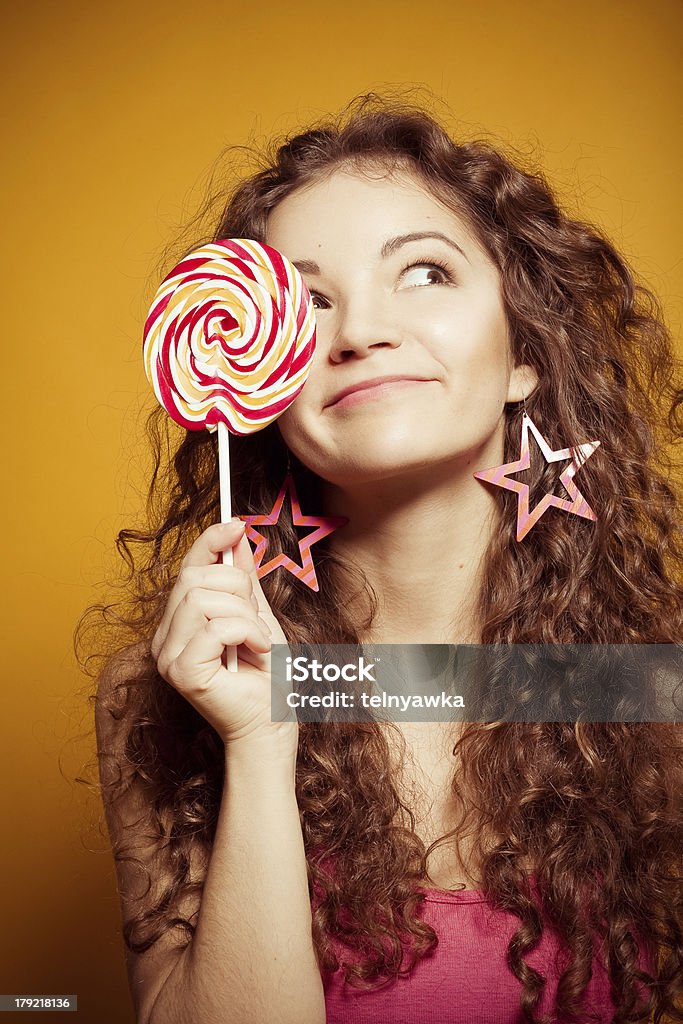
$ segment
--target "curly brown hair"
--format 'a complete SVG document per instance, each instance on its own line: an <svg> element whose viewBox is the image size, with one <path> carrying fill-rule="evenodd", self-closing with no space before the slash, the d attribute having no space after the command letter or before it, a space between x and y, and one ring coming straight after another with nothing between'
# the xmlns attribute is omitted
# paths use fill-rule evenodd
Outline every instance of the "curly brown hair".
<svg viewBox="0 0 683 1024"><path fill-rule="evenodd" d="M600 514L589 530L575 516L545 516L522 544L514 540L516 496L496 488L503 515L486 557L479 608L483 643L678 643L682 634L681 588L683 553L671 442L680 439L683 393L677 385L677 366L658 304L598 229L565 215L542 174L525 172L487 141L454 142L436 118L418 106L369 94L354 101L339 117L270 147L259 170L233 189L210 238L246 237L264 241L268 215L284 197L338 168L407 170L468 224L499 270L514 357L535 367L540 379L527 411L556 448L564 438L601 438L601 447L582 470L582 491ZM438 936L419 915L428 857L436 845L464 833L474 835L485 891L498 907L516 915L520 925L508 948L508 963L519 981L523 1019L534 1022L546 980L524 960L548 925L556 927L570 956L558 987L557 1011L577 1021L599 938L618 1007L614 1021L683 1019L676 993L682 975L680 783L683 773L683 752L674 723L491 723L468 723L456 745L457 775L451 786L461 814L456 828L426 849L396 786L390 744L377 723L301 724L296 784L314 906L313 937L321 967L339 969L335 939L360 955L343 966L350 984L363 985L398 974L408 948L410 968L435 947ZM124 930L128 949L142 953L170 929L178 929L178 943L189 943L195 925L177 912L179 898L203 885L190 866L195 851L211 854L223 784L223 745L214 730L158 673L148 648L185 553L198 534L219 517L216 435L182 431L157 407L148 418L148 432L155 459L145 529L122 529L116 544L128 568L121 602L90 607L77 628L77 648L95 618L110 625L118 651L137 643L146 652L138 672L117 685L109 707L124 738L111 798L137 781L149 794L143 831L154 840L172 872L172 884ZM349 595L365 595L369 625L377 603L362 575L352 573L323 546L316 563L321 590L315 597L290 574L276 572L262 581L265 593L289 640L308 643L359 644L359 627L348 619ZM303 507L321 508L321 481L288 453L275 424L255 435L232 438L234 505L237 515L271 508L289 459ZM506 462L518 446L522 409L507 407ZM547 493L556 480L552 467L533 464L529 475L532 492ZM281 520L270 542L288 552L296 541L295 528ZM139 830L113 850L117 859L135 857ZM527 886L529 864L539 884L535 896ZM187 251L210 239L196 237Z"/></svg>

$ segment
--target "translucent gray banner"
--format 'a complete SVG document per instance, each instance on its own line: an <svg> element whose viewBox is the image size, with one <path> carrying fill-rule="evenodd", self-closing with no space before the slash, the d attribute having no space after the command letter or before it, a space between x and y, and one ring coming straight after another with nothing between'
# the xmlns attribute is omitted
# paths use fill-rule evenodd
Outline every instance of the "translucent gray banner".
<svg viewBox="0 0 683 1024"><path fill-rule="evenodd" d="M518 722L678 722L683 720L683 645L608 644L540 645L289 645L275 645L272 650L272 721L333 722L507 721Z"/></svg>

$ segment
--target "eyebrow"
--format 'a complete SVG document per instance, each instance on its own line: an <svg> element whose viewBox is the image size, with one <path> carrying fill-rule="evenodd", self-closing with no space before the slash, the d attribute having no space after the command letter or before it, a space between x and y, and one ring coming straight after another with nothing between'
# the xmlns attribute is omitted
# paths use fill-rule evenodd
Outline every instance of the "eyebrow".
<svg viewBox="0 0 683 1024"><path fill-rule="evenodd" d="M469 262L467 255L458 244L442 232L436 231L420 231L389 238L382 246L380 252L381 258L385 258L394 253L404 245L410 242L428 239L434 239L442 241L458 252L463 258ZM309 260L297 260L292 263L301 273L320 274L320 268L318 264Z"/></svg>

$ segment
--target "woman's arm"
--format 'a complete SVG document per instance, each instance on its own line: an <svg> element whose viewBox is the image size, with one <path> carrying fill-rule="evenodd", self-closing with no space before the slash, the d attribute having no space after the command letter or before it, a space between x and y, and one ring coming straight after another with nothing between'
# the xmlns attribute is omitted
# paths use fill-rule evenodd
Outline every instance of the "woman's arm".
<svg viewBox="0 0 683 1024"><path fill-rule="evenodd" d="M267 736L238 742L226 752L226 777L218 825L193 940L160 989L149 1015L138 1024L301 1024L325 1024L325 1008L322 982L311 938L311 916L304 848L294 784L294 763L283 760L274 752Z"/></svg>
<svg viewBox="0 0 683 1024"><path fill-rule="evenodd" d="M141 665L134 659L154 657L160 677L172 686L213 726L223 740L226 771L216 834L210 850L199 835L189 854L190 885L167 910L175 917L196 923L189 946L179 945L176 928L170 928L143 953L127 953L130 984L139 1024L323 1024L325 1017L323 986L313 947L306 861L295 788L298 721L271 722L270 634L275 642L287 642L260 586L242 522L208 526L187 553L148 652L142 647L115 660L100 680L96 717L105 807L116 863L125 925L159 904L172 888L175 872L168 851L152 833L145 842L144 828L152 819L149 792L139 777L122 792L116 775L126 763L125 737L132 722L117 723L106 708L115 705L116 683L140 677ZM228 672L221 661L227 645L237 647L238 671ZM219 563L219 552L233 548L233 566ZM125 850L131 836L134 850Z"/></svg>
<svg viewBox="0 0 683 1024"><path fill-rule="evenodd" d="M191 918L197 913L193 940L181 950L171 929L142 954L126 953L129 982L139 1024L321 1024L325 1021L323 987L313 948L305 855L294 785L295 758L276 747L269 736L251 736L226 748L226 776L214 845L207 865L198 854L191 864L194 878L206 875L202 894L182 896L176 909L179 917ZM139 825L146 820L146 796L137 782L112 801L109 783L113 782L124 759L122 730L108 711L115 683L136 670L129 655L112 664L100 680L96 708L96 723L105 812L113 848L135 836L135 860L123 859L115 861L124 923L154 902L170 880L169 869L161 864L156 846L142 844Z"/></svg>

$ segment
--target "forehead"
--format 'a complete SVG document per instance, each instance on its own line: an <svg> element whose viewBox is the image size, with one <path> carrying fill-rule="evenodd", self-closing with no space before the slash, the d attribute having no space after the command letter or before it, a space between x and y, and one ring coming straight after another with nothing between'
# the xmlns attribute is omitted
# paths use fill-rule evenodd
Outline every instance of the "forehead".
<svg viewBox="0 0 683 1024"><path fill-rule="evenodd" d="M332 244L337 251L356 245L371 245L375 248L391 235L431 229L447 230L457 240L480 248L464 220L433 195L417 177L406 170L360 172L349 169L337 169L322 179L296 190L280 202L269 215L266 230L266 242L275 246L291 259L312 256L311 247L320 249Z"/></svg>

